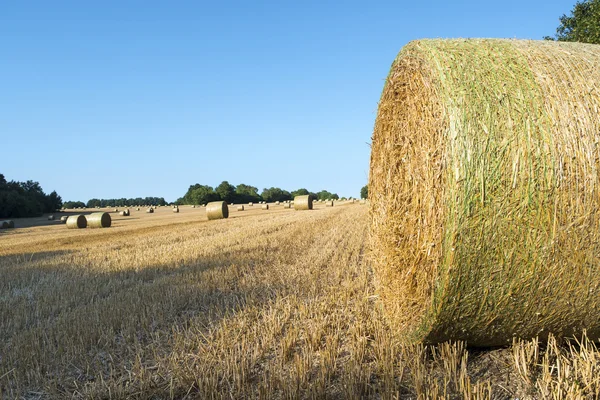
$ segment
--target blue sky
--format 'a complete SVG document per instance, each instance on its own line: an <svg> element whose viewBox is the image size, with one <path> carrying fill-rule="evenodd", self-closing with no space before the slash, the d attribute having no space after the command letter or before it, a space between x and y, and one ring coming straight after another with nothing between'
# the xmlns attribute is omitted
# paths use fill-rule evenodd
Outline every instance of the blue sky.
<svg viewBox="0 0 600 400"><path fill-rule="evenodd" d="M312 191L326 189L342 196L357 196L368 179L369 145L381 90L391 62L406 43L418 38L488 37L537 39L554 34L561 14L569 13L576 1L431 1L426 2L386 1L211 1L102 1L22 1L0 4L0 171L10 180L37 180L47 193L55 189L65 200L158 196L174 202L194 183L216 186L222 181L293 190L304 187Z"/></svg>

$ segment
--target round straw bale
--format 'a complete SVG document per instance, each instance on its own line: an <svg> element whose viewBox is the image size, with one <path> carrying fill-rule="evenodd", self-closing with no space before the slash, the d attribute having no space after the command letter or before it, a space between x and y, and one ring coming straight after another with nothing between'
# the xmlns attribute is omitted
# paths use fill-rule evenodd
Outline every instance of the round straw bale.
<svg viewBox="0 0 600 400"><path fill-rule="evenodd" d="M329 200L325 202L325 206L328 207L332 207L334 206L334 202L331 200Z"/></svg>
<svg viewBox="0 0 600 400"><path fill-rule="evenodd" d="M276 200L275 205L280 205L280 203L281 202L277 201Z"/></svg>
<svg viewBox="0 0 600 400"><path fill-rule="evenodd" d="M118 212L119 211L117 207L116 209L115 207L114 212Z"/></svg>
<svg viewBox="0 0 600 400"><path fill-rule="evenodd" d="M179 208L177 207L175 207L172 209L173 213L179 213Z"/></svg>
<svg viewBox="0 0 600 400"><path fill-rule="evenodd" d="M291 204L293 205L295 210L311 210L313 207L313 201L311 196L309 195L303 195L301 196L295 196L294 200Z"/></svg>
<svg viewBox="0 0 600 400"><path fill-rule="evenodd" d="M154 209L151 207L147 209L146 213L154 213Z"/></svg>
<svg viewBox="0 0 600 400"><path fill-rule="evenodd" d="M9 226L8 221L3 220L1 221L0 222L0 229L7 229Z"/></svg>
<svg viewBox="0 0 600 400"><path fill-rule="evenodd" d="M49 215L47 219L51 221L53 221L55 218L55 216L53 215Z"/></svg>
<svg viewBox="0 0 600 400"><path fill-rule="evenodd" d="M137 206L136 211L140 211L140 207L138 207Z"/></svg>
<svg viewBox="0 0 600 400"><path fill-rule="evenodd" d="M106 228L111 226L112 220L109 213L103 212L96 212L86 216L87 222L88 227L93 228Z"/></svg>
<svg viewBox="0 0 600 400"><path fill-rule="evenodd" d="M195 208L195 205L192 205L191 208Z"/></svg>
<svg viewBox="0 0 600 400"><path fill-rule="evenodd" d="M253 206L253 202L249 202L248 204L249 206Z"/></svg>
<svg viewBox="0 0 600 400"><path fill-rule="evenodd" d="M6 220L6 221L8 224L8 228L12 228L11 229L15 227L14 221L12 220Z"/></svg>
<svg viewBox="0 0 600 400"><path fill-rule="evenodd" d="M237 207L237 211L244 211L244 205L241 205Z"/></svg>
<svg viewBox="0 0 600 400"><path fill-rule="evenodd" d="M85 216L80 214L81 215L72 215L67 218L66 222L65 222L68 229L77 229L86 228L88 221L87 221Z"/></svg>
<svg viewBox="0 0 600 400"><path fill-rule="evenodd" d="M263 204L261 208L263 209L261 210L269 210L269 205L267 204Z"/></svg>
<svg viewBox="0 0 600 400"><path fill-rule="evenodd" d="M68 216L61 216L60 221L62 223L66 223L66 222L68 218Z"/></svg>
<svg viewBox="0 0 600 400"><path fill-rule="evenodd" d="M227 204L223 201L214 201L216 202L211 202L207 204L206 211L207 216L209 220L217 219L228 218L228 213L229 213Z"/></svg>
<svg viewBox="0 0 600 400"><path fill-rule="evenodd" d="M381 97L374 130L370 165L369 196L371 223L370 244L377 289L388 318L408 341L431 343L462 339L472 346L506 345L516 338L546 337L550 333L560 336L580 336L585 329L589 337L600 338L600 200L599 136L600 128L600 46L577 43L509 40L425 40L408 43L393 63Z"/></svg>

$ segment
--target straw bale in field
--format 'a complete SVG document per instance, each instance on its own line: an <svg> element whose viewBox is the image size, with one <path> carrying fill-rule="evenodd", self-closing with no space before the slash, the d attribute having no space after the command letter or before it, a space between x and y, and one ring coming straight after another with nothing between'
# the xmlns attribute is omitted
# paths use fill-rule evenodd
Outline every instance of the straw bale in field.
<svg viewBox="0 0 600 400"><path fill-rule="evenodd" d="M81 215L72 215L67 218L66 222L65 222L68 229L79 229L86 228L86 227L88 223L85 216L80 214Z"/></svg>
<svg viewBox="0 0 600 400"><path fill-rule="evenodd" d="M229 211L226 202L222 201L214 201L216 202L211 202L207 204L206 211L207 216L209 220L228 218Z"/></svg>
<svg viewBox="0 0 600 400"><path fill-rule="evenodd" d="M106 212L96 212L86 216L87 222L87 226L91 228L107 228L111 226L112 220L110 214Z"/></svg>
<svg viewBox="0 0 600 400"><path fill-rule="evenodd" d="M600 45L543 41L495 40L465 40L424 40L412 42L403 48L392 65L380 101L373 135L369 183L369 197L371 222L370 245L378 293L389 320L407 341L433 343L461 339L474 346L508 345L515 337L578 336L586 329L589 337L600 338Z"/></svg>
<svg viewBox="0 0 600 400"><path fill-rule="evenodd" d="M295 196L294 201L290 204L294 205L294 209L297 210L311 210L313 207L313 200L311 196L309 195L303 195L299 196Z"/></svg>

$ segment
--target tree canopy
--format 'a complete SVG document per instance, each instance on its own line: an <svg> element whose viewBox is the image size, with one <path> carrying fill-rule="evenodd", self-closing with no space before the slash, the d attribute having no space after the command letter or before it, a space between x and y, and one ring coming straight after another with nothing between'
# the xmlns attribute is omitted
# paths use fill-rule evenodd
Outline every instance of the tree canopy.
<svg viewBox="0 0 600 400"><path fill-rule="evenodd" d="M6 181L4 175L0 173L0 218L7 218L30 217L39 216L46 212L53 212L62 207L62 198L54 191L49 194L45 194L38 182L30 180L24 182L10 181Z"/></svg>
<svg viewBox="0 0 600 400"><path fill-rule="evenodd" d="M560 24L556 31L555 37L544 37L548 40L553 40L573 42L578 42L600 44L600 0L586 0L582 1L578 1L568 17L565 13L559 18Z"/></svg>
<svg viewBox="0 0 600 400"><path fill-rule="evenodd" d="M211 201L221 200L230 203L241 203L265 201L270 202L293 200L294 197L300 195L310 195L315 199L327 198L338 199L338 195L324 190L318 193L311 192L304 188L297 189L291 192L277 187L264 188L259 195L257 187L242 183L235 186L231 184L227 181L223 181L216 189L206 185L195 184L190 186L185 195L177 200L176 204L205 204Z"/></svg>
<svg viewBox="0 0 600 400"><path fill-rule="evenodd" d="M361 198L364 199L368 198L368 185L366 185L361 188L360 193Z"/></svg>

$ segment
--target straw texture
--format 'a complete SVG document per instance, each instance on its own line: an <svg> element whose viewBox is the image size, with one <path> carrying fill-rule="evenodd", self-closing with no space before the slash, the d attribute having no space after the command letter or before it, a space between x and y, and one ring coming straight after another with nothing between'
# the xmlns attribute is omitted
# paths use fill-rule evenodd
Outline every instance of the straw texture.
<svg viewBox="0 0 600 400"><path fill-rule="evenodd" d="M85 216L83 215L72 215L68 217L66 221L66 225L68 229L79 229L86 228L87 226L87 221Z"/></svg>
<svg viewBox="0 0 600 400"><path fill-rule="evenodd" d="M228 218L228 207L225 201L217 201L215 202L211 202L207 204L206 209L206 213L209 220Z"/></svg>
<svg viewBox="0 0 600 400"><path fill-rule="evenodd" d="M110 214L106 212L97 212L86 216L87 222L87 226L91 228L107 228L111 226L112 220Z"/></svg>
<svg viewBox="0 0 600 400"><path fill-rule="evenodd" d="M391 322L406 335L407 341L433 343L449 340L464 340L475 347L507 344L515 337L528 338L549 335L578 335L586 328L591 338L600 337L600 67L600 46L571 43L501 40L425 40L408 43L393 63L381 97L373 135L369 187L371 222L370 242L378 292Z"/></svg>
<svg viewBox="0 0 600 400"><path fill-rule="evenodd" d="M313 208L313 201L311 196L309 195L302 195L300 196L295 196L294 200L291 204L293 205L295 210L312 210Z"/></svg>

